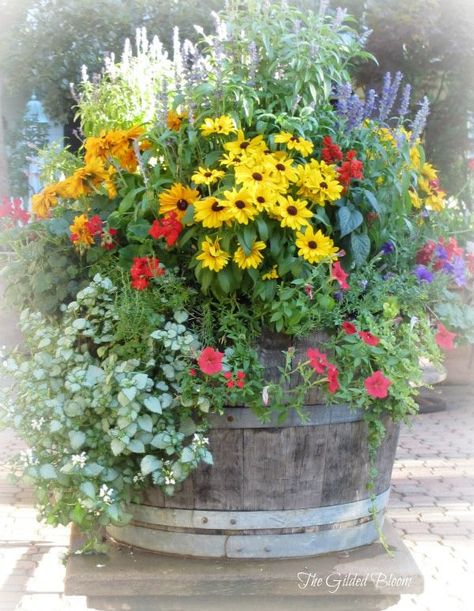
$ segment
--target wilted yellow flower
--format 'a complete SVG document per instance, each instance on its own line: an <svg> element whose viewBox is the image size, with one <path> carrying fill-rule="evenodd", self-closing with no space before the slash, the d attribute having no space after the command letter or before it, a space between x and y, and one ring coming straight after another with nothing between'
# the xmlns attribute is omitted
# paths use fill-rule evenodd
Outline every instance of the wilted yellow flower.
<svg viewBox="0 0 474 611"><path fill-rule="evenodd" d="M197 256L197 260L202 261L202 266L216 272L220 271L227 265L230 255L220 248L220 238L213 239L207 235L201 245L201 253Z"/></svg>
<svg viewBox="0 0 474 611"><path fill-rule="evenodd" d="M189 117L187 112L178 113L174 110L170 110L167 114L167 127L174 131L179 131L181 127L183 121Z"/></svg>
<svg viewBox="0 0 474 611"><path fill-rule="evenodd" d="M41 218L46 218L48 215L51 208L57 205L58 201L58 194L56 186L54 184L45 187L41 192L32 196L31 201L33 214Z"/></svg>
<svg viewBox="0 0 474 611"><path fill-rule="evenodd" d="M266 248L265 242L261 241L255 241L252 245L250 249L250 253L246 254L244 250L241 246L238 247L233 257L239 268L244 269L257 268L263 260L263 256L260 252Z"/></svg>

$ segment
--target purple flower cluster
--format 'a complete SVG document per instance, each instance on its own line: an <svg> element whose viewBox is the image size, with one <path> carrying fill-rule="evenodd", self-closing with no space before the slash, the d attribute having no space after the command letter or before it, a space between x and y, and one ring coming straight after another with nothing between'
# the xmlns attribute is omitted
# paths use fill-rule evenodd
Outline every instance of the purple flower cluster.
<svg viewBox="0 0 474 611"><path fill-rule="evenodd" d="M466 285L467 279L466 268L464 260L461 256L455 256L451 262L445 261L442 267L442 271L452 276L455 283L458 287L462 287Z"/></svg>
<svg viewBox="0 0 474 611"><path fill-rule="evenodd" d="M433 280L433 275L431 271L425 266L421 264L420 264L415 267L413 274L414 273L419 281L420 282L431 283Z"/></svg>
<svg viewBox="0 0 474 611"><path fill-rule="evenodd" d="M420 103L420 108L415 117L412 123L411 130L412 128L411 142L414 143L419 138L425 127L428 115L429 115L429 101L426 95Z"/></svg>
<svg viewBox="0 0 474 611"><path fill-rule="evenodd" d="M388 240L381 246L381 250L380 252L385 255L391 254L395 251L395 247L394 243L390 240Z"/></svg>

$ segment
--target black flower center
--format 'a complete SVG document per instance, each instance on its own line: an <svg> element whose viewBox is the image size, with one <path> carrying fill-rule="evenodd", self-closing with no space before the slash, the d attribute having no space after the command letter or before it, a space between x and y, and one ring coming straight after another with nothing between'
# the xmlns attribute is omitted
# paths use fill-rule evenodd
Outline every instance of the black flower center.
<svg viewBox="0 0 474 611"><path fill-rule="evenodd" d="M280 171L284 171L286 169L284 164L279 163L275 166L276 168L276 169Z"/></svg>
<svg viewBox="0 0 474 611"><path fill-rule="evenodd" d="M189 204L185 199L179 199L176 204L177 208L181 211L186 211Z"/></svg>
<svg viewBox="0 0 474 611"><path fill-rule="evenodd" d="M244 201L240 200L236 200L238 201L235 201L235 206L239 209L244 209L246 205Z"/></svg>
<svg viewBox="0 0 474 611"><path fill-rule="evenodd" d="M205 172L204 176L207 178L213 177L212 176L212 172Z"/></svg>
<svg viewBox="0 0 474 611"><path fill-rule="evenodd" d="M212 204L211 209L215 212L219 212L223 210L224 208L224 206L221 206L218 201L216 201Z"/></svg>
<svg viewBox="0 0 474 611"><path fill-rule="evenodd" d="M296 207L291 205L287 207L287 213L291 215L297 215L298 213L298 211Z"/></svg>
<svg viewBox="0 0 474 611"><path fill-rule="evenodd" d="M244 150L248 147L250 143L248 141L244 141L240 144L240 148Z"/></svg>
<svg viewBox="0 0 474 611"><path fill-rule="evenodd" d="M258 202L262 204L263 203L265 202L265 198L263 196L259 196L256 198Z"/></svg>
<svg viewBox="0 0 474 611"><path fill-rule="evenodd" d="M290 139L290 141L297 142L299 142L299 137L295 136L292 136Z"/></svg>
<svg viewBox="0 0 474 611"><path fill-rule="evenodd" d="M313 249L317 248L317 243L314 241L309 241L308 243L308 247L312 249Z"/></svg>
<svg viewBox="0 0 474 611"><path fill-rule="evenodd" d="M328 184L324 181L320 183L320 188L325 189L329 188L328 187Z"/></svg>
<svg viewBox="0 0 474 611"><path fill-rule="evenodd" d="M261 181L263 178L262 174L258 173L259 172L255 172L252 174L252 178L257 181Z"/></svg>

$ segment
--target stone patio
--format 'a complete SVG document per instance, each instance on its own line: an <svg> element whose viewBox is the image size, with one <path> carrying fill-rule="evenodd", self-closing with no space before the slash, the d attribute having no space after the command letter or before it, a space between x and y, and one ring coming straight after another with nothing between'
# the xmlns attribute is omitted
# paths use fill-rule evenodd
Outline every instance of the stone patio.
<svg viewBox="0 0 474 611"><path fill-rule="evenodd" d="M403 425L392 482L393 487L388 515L424 575L425 587L423 594L405 595L389 608L395 611L470 611L472 604L474 569L474 387L444 386L441 397L448 403L445 411L420 415L413 418L411 427ZM82 611L94 609L84 596L66 596L64 592L65 566L63 559L68 550L70 534L69 528L51 528L36 521L32 491L24 486L15 487L8 482L6 460L24 447L9 429L0 433L0 611ZM141 600L145 606L128 602L126 606L117 607L118 602L110 599L110 608L163 610L172 611L185 608L178 602L170 600L157 605L149 596L147 601ZM350 609L365 609L362 603L352 599ZM259 611L267 608L266 603L257 603ZM293 608L295 604L289 601L288 608ZM314 603L313 608L325 608Z"/></svg>

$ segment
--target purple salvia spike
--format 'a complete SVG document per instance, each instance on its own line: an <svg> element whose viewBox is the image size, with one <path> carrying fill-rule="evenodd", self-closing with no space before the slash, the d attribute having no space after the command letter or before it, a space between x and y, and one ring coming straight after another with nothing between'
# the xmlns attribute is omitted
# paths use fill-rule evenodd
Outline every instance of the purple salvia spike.
<svg viewBox="0 0 474 611"><path fill-rule="evenodd" d="M399 109L399 122L401 123L406 115L408 111L410 101L411 91L411 84L406 84L403 89L401 101Z"/></svg>
<svg viewBox="0 0 474 611"><path fill-rule="evenodd" d="M386 117L386 111L385 111L390 93L391 85L391 72L386 72L383 78L383 83L382 94L380 99L379 110L379 120L384 121Z"/></svg>
<svg viewBox="0 0 474 611"><path fill-rule="evenodd" d="M416 115L414 120L412 123L412 134L410 140L411 143L415 143L422 133L426 125L427 118L429 114L429 99L425 96L419 104L420 108Z"/></svg>
<svg viewBox="0 0 474 611"><path fill-rule="evenodd" d="M339 7L338 7L336 11L336 16L335 14L334 20L331 27L334 31L340 28L344 21L347 15L347 9L343 9Z"/></svg>
<svg viewBox="0 0 474 611"><path fill-rule="evenodd" d="M370 89L367 93L364 108L364 118L371 118L372 115L375 107L376 99L376 93L374 89Z"/></svg>
<svg viewBox="0 0 474 611"><path fill-rule="evenodd" d="M390 113L394 105L402 79L403 79L403 75L399 70L395 75L394 79L390 87L387 101L385 109L385 113L386 118L389 118Z"/></svg>

